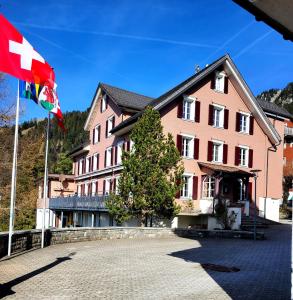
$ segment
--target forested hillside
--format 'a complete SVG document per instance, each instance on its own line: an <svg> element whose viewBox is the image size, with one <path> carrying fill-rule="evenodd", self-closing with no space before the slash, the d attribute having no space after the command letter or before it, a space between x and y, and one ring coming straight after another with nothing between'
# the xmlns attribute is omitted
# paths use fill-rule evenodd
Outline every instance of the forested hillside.
<svg viewBox="0 0 293 300"><path fill-rule="evenodd" d="M46 120L39 121L33 120L21 124L19 130L19 146L18 157L17 180L15 229L26 229L35 227L35 214L36 202L38 193L37 188L37 180L43 176L44 168L44 156L46 125ZM56 120L51 120L50 143L49 171L59 173L71 173L72 161L65 155L72 149L82 143L87 141L87 134L83 129L87 112L74 111L64 114L65 126L68 131L64 132L58 128ZM8 230L11 173L12 167L13 142L14 134L14 127L7 126L5 127L0 127L0 231Z"/></svg>
<svg viewBox="0 0 293 300"><path fill-rule="evenodd" d="M292 82L286 85L286 87L282 89L270 89L261 93L256 97L258 98L266 101L273 102L278 105L283 107L288 110L292 115L293 113L293 82Z"/></svg>

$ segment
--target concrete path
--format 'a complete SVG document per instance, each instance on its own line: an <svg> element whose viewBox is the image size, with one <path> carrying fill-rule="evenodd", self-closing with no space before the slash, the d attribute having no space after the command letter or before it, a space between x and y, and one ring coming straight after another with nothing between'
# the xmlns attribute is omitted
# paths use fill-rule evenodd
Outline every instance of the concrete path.
<svg viewBox="0 0 293 300"><path fill-rule="evenodd" d="M0 261L0 298L11 299L163 299L262 299L290 299L291 225L275 225L266 230L267 240L263 241L221 239L206 239L194 240L182 238L131 240L110 240L78 243L58 245L34 251L6 260ZM226 273L206 270L200 265L204 263L220 264L226 266L239 268L240 272Z"/></svg>

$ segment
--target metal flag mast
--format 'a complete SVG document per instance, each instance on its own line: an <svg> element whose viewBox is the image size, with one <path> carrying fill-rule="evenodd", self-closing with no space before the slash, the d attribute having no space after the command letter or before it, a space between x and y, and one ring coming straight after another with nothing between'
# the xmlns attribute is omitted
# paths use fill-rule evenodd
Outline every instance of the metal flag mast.
<svg viewBox="0 0 293 300"><path fill-rule="evenodd" d="M45 159L44 181L43 186L43 207L42 226L42 231L41 244L41 248L44 248L45 232L46 211L46 202L48 194L48 156L49 144L49 140L50 120L50 112L48 112L47 124L46 139Z"/></svg>
<svg viewBox="0 0 293 300"><path fill-rule="evenodd" d="M19 79L18 81L17 89L16 110L15 128L14 141L13 162L12 170L11 185L10 209L9 227L8 248L8 256L11 256L12 240L14 224L15 198L16 200L16 186L17 166L17 162L18 142L18 138L19 116Z"/></svg>

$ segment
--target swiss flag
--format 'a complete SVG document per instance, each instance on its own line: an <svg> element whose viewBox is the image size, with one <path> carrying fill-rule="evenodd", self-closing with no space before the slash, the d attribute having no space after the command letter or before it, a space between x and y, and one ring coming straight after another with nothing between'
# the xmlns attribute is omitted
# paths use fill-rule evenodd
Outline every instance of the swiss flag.
<svg viewBox="0 0 293 300"><path fill-rule="evenodd" d="M54 88L55 76L54 72L50 65L45 60L31 45L4 16L0 13L0 71L10 74L22 80L32 83L49 86L49 87Z"/></svg>

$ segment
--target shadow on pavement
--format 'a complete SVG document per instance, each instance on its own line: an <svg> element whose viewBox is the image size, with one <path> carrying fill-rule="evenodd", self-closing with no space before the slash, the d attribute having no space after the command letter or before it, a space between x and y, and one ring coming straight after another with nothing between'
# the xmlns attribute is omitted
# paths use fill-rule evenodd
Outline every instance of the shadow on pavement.
<svg viewBox="0 0 293 300"><path fill-rule="evenodd" d="M200 264L204 271L233 299L267 299L290 299L291 281L291 225L274 225L264 231L268 239L260 241L212 238L208 239L205 238L196 240L201 243L198 247L170 253L169 255L178 258L182 259L187 262ZM224 272L219 269L213 268L206 268L207 265L217 265L229 268L234 268L241 269L237 272ZM198 268L198 264L193 267Z"/></svg>
<svg viewBox="0 0 293 300"><path fill-rule="evenodd" d="M70 257L73 256L77 253L74 252L67 255L67 256L56 258L57 259L53 262L47 265L35 270L31 272L14 279L6 283L2 284L0 284L0 299L6 297L6 296L15 294L15 293L12 289L12 287L21 283L41 273L45 272L50 269L57 266L65 261L73 259Z"/></svg>

